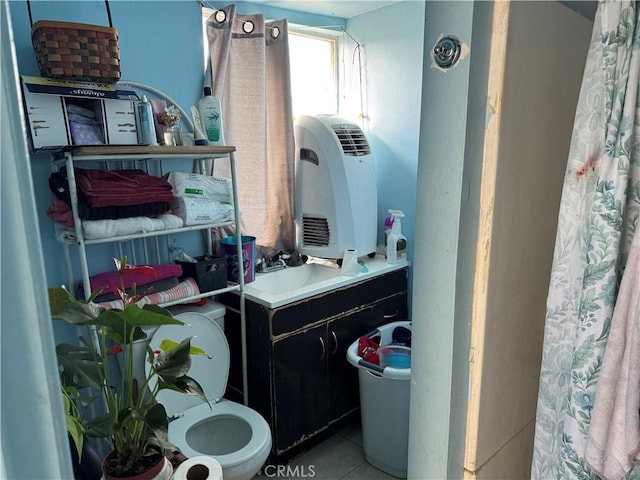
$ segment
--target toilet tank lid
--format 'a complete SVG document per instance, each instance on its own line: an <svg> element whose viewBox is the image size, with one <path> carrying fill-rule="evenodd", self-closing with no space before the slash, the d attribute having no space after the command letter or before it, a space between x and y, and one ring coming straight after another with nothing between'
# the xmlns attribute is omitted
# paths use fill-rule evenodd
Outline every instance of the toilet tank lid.
<svg viewBox="0 0 640 480"><path fill-rule="evenodd" d="M167 308L174 316L182 313L191 312L199 313L206 316L212 320L224 317L226 313L226 307L222 304L208 298L207 302L202 305L176 305Z"/></svg>
<svg viewBox="0 0 640 480"><path fill-rule="evenodd" d="M149 346L156 351L164 338L179 342L188 337L192 337L191 344L204 350L210 356L192 355L191 367L187 375L197 381L204 391L205 396L211 403L215 403L221 399L224 394L227 384L229 369L229 348L225 336L220 327L214 320L202 314L189 312L174 315L185 324L183 325L164 325L159 327L150 340ZM198 396L189 396L171 390L163 389L158 392L157 397L158 401L163 404L169 416L174 416L203 402ZM150 365L145 361L145 367L148 374Z"/></svg>

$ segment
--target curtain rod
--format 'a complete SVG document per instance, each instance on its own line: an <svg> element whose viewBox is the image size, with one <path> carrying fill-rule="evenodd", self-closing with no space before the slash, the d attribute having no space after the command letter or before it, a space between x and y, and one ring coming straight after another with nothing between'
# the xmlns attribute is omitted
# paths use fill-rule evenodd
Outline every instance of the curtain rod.
<svg viewBox="0 0 640 480"><path fill-rule="evenodd" d="M297 28L307 28L312 29L316 28L337 29L346 34L358 47L362 46L360 42L353 37L342 25L335 25L313 26L302 25ZM208 8L214 11L215 13L221 10L211 5L205 0L195 0L204 8ZM271 29L277 27L270 27L265 25L265 28Z"/></svg>
<svg viewBox="0 0 640 480"><path fill-rule="evenodd" d="M362 45L353 35L348 32L344 26L340 25L312 26L308 26L302 25L297 28L307 28L311 29L316 28L339 29L342 33L347 35L356 45L353 54L352 63L356 63L356 55L358 60L358 67L360 90L360 103L361 111L360 116L363 122L366 117L364 113L364 106L362 94L362 86L363 82L362 73L362 62L361 55ZM196 0L202 8L208 8L214 11L215 13L221 10L211 5L205 0ZM275 27L264 26L268 29L272 29Z"/></svg>

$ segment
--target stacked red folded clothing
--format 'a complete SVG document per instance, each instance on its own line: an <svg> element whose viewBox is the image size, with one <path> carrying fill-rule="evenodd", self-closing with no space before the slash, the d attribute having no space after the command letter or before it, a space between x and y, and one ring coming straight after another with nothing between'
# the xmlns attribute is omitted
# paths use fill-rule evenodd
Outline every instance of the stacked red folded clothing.
<svg viewBox="0 0 640 480"><path fill-rule="evenodd" d="M164 178L152 176L141 170L137 169L112 171L93 169L84 169L74 168L77 185L90 207L125 206L143 204L154 202L172 202L175 198L172 192L172 187Z"/></svg>
<svg viewBox="0 0 640 480"><path fill-rule="evenodd" d="M171 202L175 200L172 190L172 186L163 178L150 175L138 169L114 171L74 168L74 172L78 189L78 209L79 217L84 220L93 220L116 219L141 216L150 216L159 215L169 211ZM52 174L49 179L49 185L54 197L61 202L54 201L48 212L49 216L56 222L56 218L64 215L64 206L70 206L71 202L66 168Z"/></svg>

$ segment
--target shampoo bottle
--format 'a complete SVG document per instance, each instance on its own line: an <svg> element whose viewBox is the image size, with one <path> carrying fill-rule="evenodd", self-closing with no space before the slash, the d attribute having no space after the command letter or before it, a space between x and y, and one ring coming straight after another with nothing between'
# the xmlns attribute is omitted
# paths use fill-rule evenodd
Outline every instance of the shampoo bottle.
<svg viewBox="0 0 640 480"><path fill-rule="evenodd" d="M139 144L155 146L158 145L156 137L152 106L145 94L137 104L135 109L137 124L137 138Z"/></svg>
<svg viewBox="0 0 640 480"><path fill-rule="evenodd" d="M190 111L191 111L192 119L194 126L194 145L208 145L208 140L204 132L200 114L198 108L191 106Z"/></svg>
<svg viewBox="0 0 640 480"><path fill-rule="evenodd" d="M204 87L204 95L198 102L198 109L203 127L204 132L207 138L209 145L224 145L223 137L222 118L220 101L211 95L211 87Z"/></svg>
<svg viewBox="0 0 640 480"><path fill-rule="evenodd" d="M401 219L405 216L400 210L389 210L393 217L393 223L391 232L387 240L386 255L388 263L394 264L399 263L405 260L407 255L407 241L405 236L401 232Z"/></svg>

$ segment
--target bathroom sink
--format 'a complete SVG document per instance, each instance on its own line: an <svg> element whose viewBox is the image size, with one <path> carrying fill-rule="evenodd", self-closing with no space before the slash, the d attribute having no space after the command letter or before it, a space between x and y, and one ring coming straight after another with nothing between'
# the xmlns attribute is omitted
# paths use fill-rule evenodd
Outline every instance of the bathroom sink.
<svg viewBox="0 0 640 480"><path fill-rule="evenodd" d="M258 273L254 281L244 285L246 298L270 308L278 307L357 282L378 275L409 266L407 261L394 265L387 263L384 257L377 256L373 258L364 257L360 259L366 267L362 272L355 275L342 275L341 269L316 263L310 263L295 267L287 267L270 273Z"/></svg>
<svg viewBox="0 0 640 480"><path fill-rule="evenodd" d="M341 269L319 264L305 264L294 267L289 267L273 272L261 274L257 274L255 281L247 285L247 287L252 287L268 293L277 294L286 291L298 289L313 284L341 276Z"/></svg>

